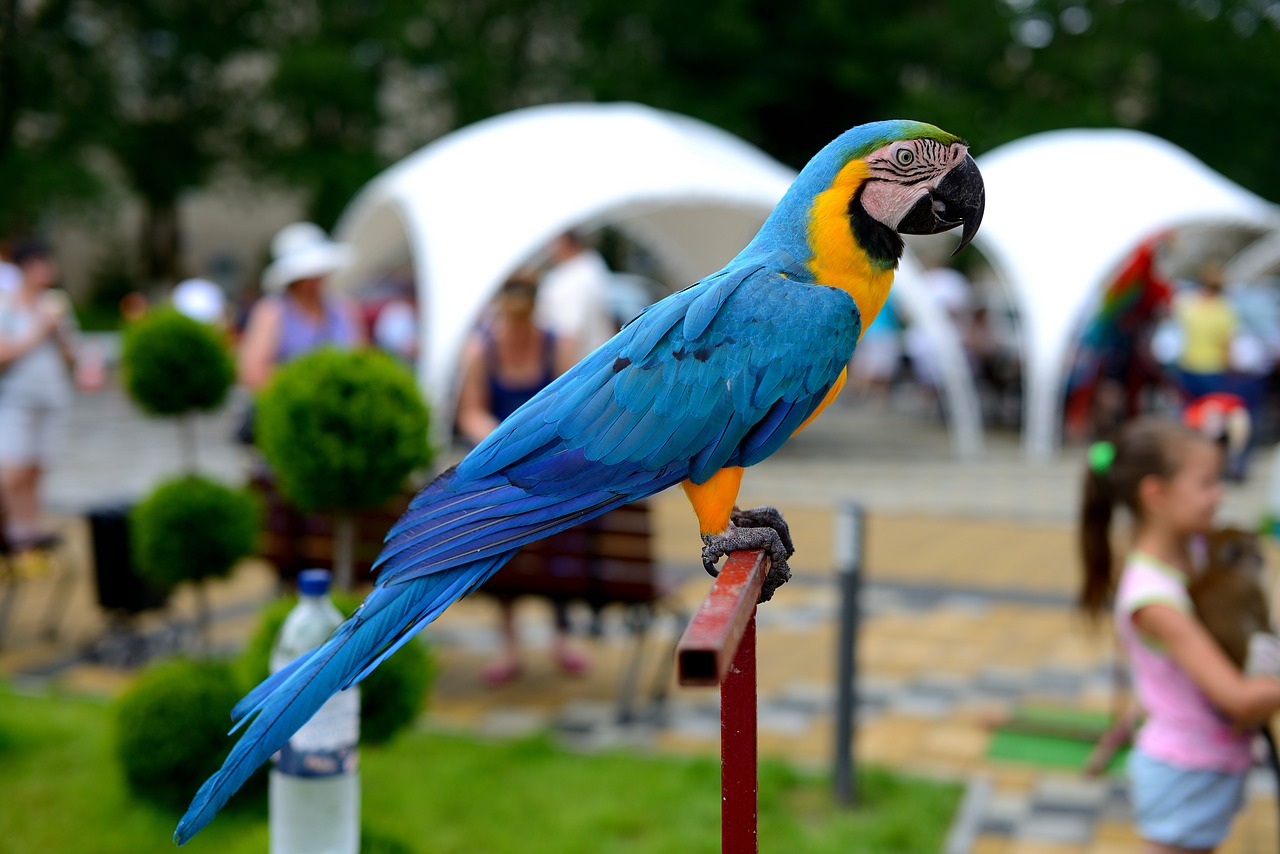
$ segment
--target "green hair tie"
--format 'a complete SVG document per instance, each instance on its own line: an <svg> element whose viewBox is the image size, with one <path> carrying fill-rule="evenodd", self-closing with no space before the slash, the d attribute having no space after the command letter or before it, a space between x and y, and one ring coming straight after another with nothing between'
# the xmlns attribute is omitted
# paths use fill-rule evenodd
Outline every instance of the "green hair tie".
<svg viewBox="0 0 1280 854"><path fill-rule="evenodd" d="M1092 444L1089 448L1087 457L1090 470L1100 476L1106 475L1109 471L1114 460L1116 452L1114 444L1109 441L1100 441Z"/></svg>

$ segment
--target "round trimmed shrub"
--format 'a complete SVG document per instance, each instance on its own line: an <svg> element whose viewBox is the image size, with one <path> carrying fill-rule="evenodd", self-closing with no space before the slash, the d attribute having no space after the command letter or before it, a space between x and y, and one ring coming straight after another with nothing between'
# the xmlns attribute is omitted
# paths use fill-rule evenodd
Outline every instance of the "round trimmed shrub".
<svg viewBox="0 0 1280 854"><path fill-rule="evenodd" d="M230 710L240 697L240 686L228 664L174 659L146 671L120 700L116 710L116 754L122 765L128 786L135 795L166 808L180 810L186 807L201 783L221 765L234 742L227 737Z"/></svg>
<svg viewBox="0 0 1280 854"><path fill-rule="evenodd" d="M129 395L143 411L156 416L174 416L193 411L207 411L215 409L223 403L234 380L235 373L234 362L225 340L216 330L172 309L162 309L143 317L125 330L121 355L124 383Z"/></svg>
<svg viewBox="0 0 1280 854"><path fill-rule="evenodd" d="M260 510L254 495L198 476L186 476L165 482L132 510L130 521L130 532L134 559L141 575L167 591L183 581L201 581L208 578L226 576L237 561L253 552L259 529Z"/></svg>
<svg viewBox="0 0 1280 854"><path fill-rule="evenodd" d="M361 682L361 744L383 744L413 722L421 712L435 675L434 667L426 646L419 637L409 641ZM266 678L269 672L270 651L284 621L296 602L291 596L273 602L263 611L260 624L238 661L238 669L247 689ZM335 593L333 597L335 606L347 617L354 612L360 601L353 597Z"/></svg>
<svg viewBox="0 0 1280 854"><path fill-rule="evenodd" d="M429 465L433 456L428 440L429 412L410 374L390 356L374 350L348 351L325 348L308 354L281 367L258 398L256 429L258 446L276 473L281 493L303 511L355 511L379 506L396 493L412 470Z"/></svg>

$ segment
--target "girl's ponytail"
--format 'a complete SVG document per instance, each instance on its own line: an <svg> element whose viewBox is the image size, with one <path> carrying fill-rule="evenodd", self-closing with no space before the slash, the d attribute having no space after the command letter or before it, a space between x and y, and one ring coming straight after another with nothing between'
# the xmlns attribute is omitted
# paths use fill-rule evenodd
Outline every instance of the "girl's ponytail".
<svg viewBox="0 0 1280 854"><path fill-rule="evenodd" d="M1080 519L1080 544L1084 571L1079 606L1088 616L1096 618L1108 607L1114 583L1113 556L1110 532L1114 508L1124 506L1139 520L1145 514L1139 498L1139 487L1145 477L1169 478L1177 471L1188 443L1206 441L1203 437L1176 421L1145 417L1123 426L1113 443L1109 441L1096 442L1089 448Z"/></svg>
<svg viewBox="0 0 1280 854"><path fill-rule="evenodd" d="M1083 582L1078 605L1090 618L1097 618L1108 605L1113 583L1113 556L1110 538L1110 527L1115 503L1108 475L1111 461L1114 457L1114 447L1108 442L1098 442L1091 447L1089 453L1089 465L1085 478L1080 523L1080 544L1084 570Z"/></svg>

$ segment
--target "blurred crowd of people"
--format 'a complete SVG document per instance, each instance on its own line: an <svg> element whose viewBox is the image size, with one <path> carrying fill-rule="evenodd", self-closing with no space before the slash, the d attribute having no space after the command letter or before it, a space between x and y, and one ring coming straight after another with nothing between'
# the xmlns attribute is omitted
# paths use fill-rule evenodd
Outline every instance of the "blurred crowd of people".
<svg viewBox="0 0 1280 854"><path fill-rule="evenodd" d="M977 387L985 421L992 426L1016 426L1020 417L1021 382L1018 346L1007 312L988 289L977 287L960 270L937 264L925 270L921 278L923 294L955 332L966 358L967 366ZM896 388L911 387L917 406L940 413L939 387L942 383L942 355L931 329L892 295L873 323L864 332L850 365L850 390L855 394L885 405Z"/></svg>
<svg viewBox="0 0 1280 854"><path fill-rule="evenodd" d="M1162 234L1141 245L1105 294L1100 310L1086 331L1069 388L1065 427L1069 438L1101 437L1145 413L1173 411L1187 424L1220 441L1227 450L1226 476L1234 481L1245 478L1248 457L1260 438L1276 435L1276 368L1280 355L1280 301L1263 282L1226 282L1224 265L1217 259L1203 260L1186 279L1165 276L1158 261L1168 238Z"/></svg>
<svg viewBox="0 0 1280 854"><path fill-rule="evenodd" d="M1065 394L1063 433L1070 442L1100 437L1145 413L1173 411L1229 446L1227 477L1243 479L1251 449L1280 434L1280 295L1271 282L1226 282L1223 262L1211 258L1194 265L1187 277L1171 277L1164 272L1167 235L1157 235L1136 248L1101 294L1093 316L1082 333ZM1022 416L1022 370L1016 318L996 286L976 285L957 269L935 265L922 275L923 294L951 327L963 348L987 426L1019 428ZM885 404L897 390L907 390L905 399L928 411L941 412L938 390L943 378L937 343L927 324L912 316L906 304L893 296L863 336L849 368L852 394Z"/></svg>
<svg viewBox="0 0 1280 854"><path fill-rule="evenodd" d="M412 366L419 346L418 309L412 274L391 275L363 290L360 299L334 290L328 282L352 263L352 251L311 222L296 222L283 227L270 241L268 261L250 298L239 305L221 284L206 278L185 278L164 295L130 292L119 303L120 317L128 323L165 304L193 319L224 331L235 352L237 379L245 398L236 437L247 446L253 445L254 398L281 365L321 347L355 348L374 345ZM55 287L59 274L50 245L33 239L0 243L0 509L4 510L2 535L26 573L38 574L37 560L56 539L42 520L39 493L42 475L52 464L62 441L75 384L84 374L75 369L78 339L75 312L67 295ZM602 256L575 232L557 236L546 249L541 269L523 268L512 274L480 317L461 357L456 436L465 445L476 445L510 413L617 331L619 323L609 290L613 275ZM501 651L483 676L496 685L520 675L520 651L511 602L501 602ZM571 643L567 612L556 606L553 656L563 671L580 674L588 668L587 658Z"/></svg>

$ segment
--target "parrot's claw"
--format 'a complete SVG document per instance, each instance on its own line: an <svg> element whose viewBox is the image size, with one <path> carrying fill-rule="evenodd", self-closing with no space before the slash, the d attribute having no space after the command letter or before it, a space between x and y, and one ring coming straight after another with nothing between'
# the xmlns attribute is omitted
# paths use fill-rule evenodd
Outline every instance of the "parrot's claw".
<svg viewBox="0 0 1280 854"><path fill-rule="evenodd" d="M774 529L778 534L788 559L796 553L788 525L784 519L780 510L772 506L765 505L745 510L734 507L731 516L732 523L739 528L754 528L765 527Z"/></svg>
<svg viewBox="0 0 1280 854"><path fill-rule="evenodd" d="M784 545L778 530L772 527L738 527L732 523L724 533L703 535L704 546L702 553L704 567L712 577L718 576L719 572L715 565L719 558L736 551L751 550L764 550L769 557L770 568L762 586L758 603L768 602L777 588L790 579L791 575L787 559L791 554Z"/></svg>

